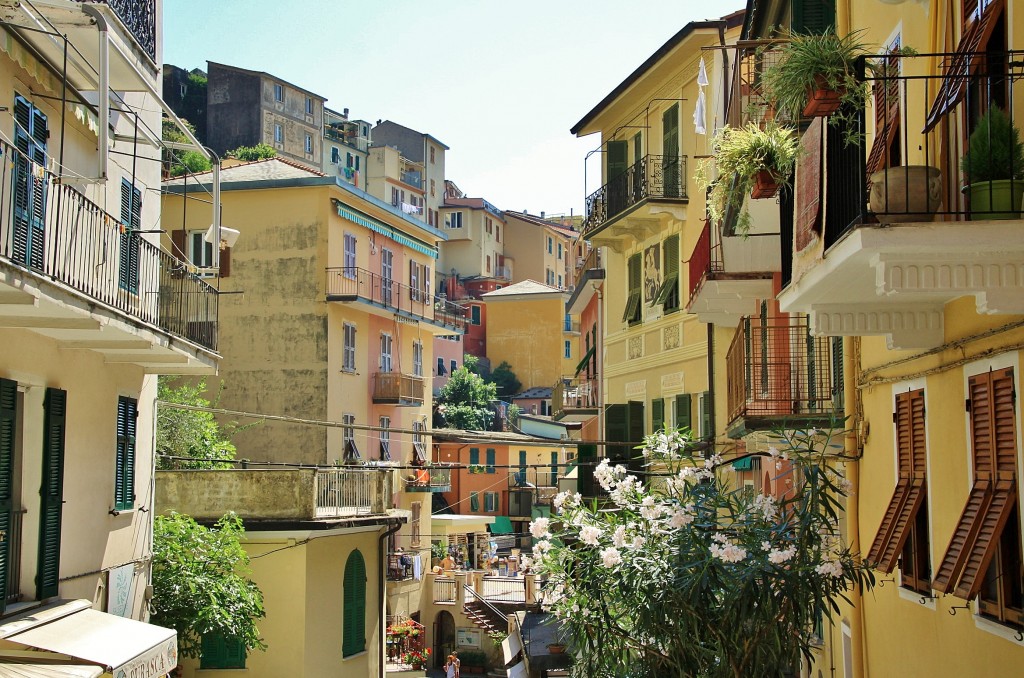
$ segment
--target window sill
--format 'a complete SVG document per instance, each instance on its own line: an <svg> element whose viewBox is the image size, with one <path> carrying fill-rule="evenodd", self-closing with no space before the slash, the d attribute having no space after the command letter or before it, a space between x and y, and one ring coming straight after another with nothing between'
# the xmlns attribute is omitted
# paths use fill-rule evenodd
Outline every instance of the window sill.
<svg viewBox="0 0 1024 678"><path fill-rule="evenodd" d="M346 661L359 658L368 655L368 651L364 649L364 650L347 656L343 656L342 661Z"/></svg>
<svg viewBox="0 0 1024 678"><path fill-rule="evenodd" d="M107 513L112 517L118 517L124 515L131 515L137 512L138 508L134 507L126 509L121 509L111 508Z"/></svg>
<svg viewBox="0 0 1024 678"><path fill-rule="evenodd" d="M357 371L355 369L347 368L342 368L340 371L341 373L346 374L353 375L357 375Z"/></svg>
<svg viewBox="0 0 1024 678"><path fill-rule="evenodd" d="M1011 627L991 619L984 617L977 613L977 604L973 603L975 610L974 615L975 625L977 629L1000 637L1011 642L1020 647L1021 642L1016 639L1018 631Z"/></svg>
<svg viewBox="0 0 1024 678"><path fill-rule="evenodd" d="M929 594L923 594L917 591L901 586L898 587L899 597L906 601L914 603L933 611L936 609L935 602L936 599Z"/></svg>

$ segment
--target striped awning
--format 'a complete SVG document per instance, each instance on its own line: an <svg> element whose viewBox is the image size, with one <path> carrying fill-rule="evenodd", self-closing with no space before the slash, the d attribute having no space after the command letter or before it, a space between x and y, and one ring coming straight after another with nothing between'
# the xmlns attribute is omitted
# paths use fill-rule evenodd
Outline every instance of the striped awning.
<svg viewBox="0 0 1024 678"><path fill-rule="evenodd" d="M333 200L339 216L371 230L415 251L435 259L438 258L437 248L415 239L403 233L392 226L380 222L345 205L337 200Z"/></svg>

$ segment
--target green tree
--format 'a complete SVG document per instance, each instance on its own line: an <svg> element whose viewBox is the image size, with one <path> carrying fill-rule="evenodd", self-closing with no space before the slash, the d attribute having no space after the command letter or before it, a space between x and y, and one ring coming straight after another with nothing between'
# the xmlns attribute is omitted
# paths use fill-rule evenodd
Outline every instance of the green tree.
<svg viewBox="0 0 1024 678"><path fill-rule="evenodd" d="M781 486L792 488L779 499L743 488L733 489L715 471L724 464L718 455L706 458L689 453L689 440L680 433L663 431L647 437L642 452L658 481L646 482L605 460L594 470L594 478L607 493L605 502L583 502L578 494L561 493L553 499L554 516L531 522L536 570L547 579L545 602L562 621L562 631L576 651L575 675L599 678L622 675L622 667L631 667L630 677L773 678L797 671L802 657L810 658L818 633L815 628L833 617L850 588L869 589L875 581L872 572L844 542L838 523L849 486L830 434L812 430L781 433L764 458Z"/></svg>
<svg viewBox="0 0 1024 678"><path fill-rule="evenodd" d="M194 658L200 657L202 635L210 633L240 640L248 650L266 649L260 637L255 621L265 616L263 595L259 588L249 577L249 557L240 543L244 530L241 519L233 513L223 516L212 529L199 525L190 516L173 513L157 516L154 523L152 583L154 592L152 623L177 630L180 654Z"/></svg>
<svg viewBox="0 0 1024 678"><path fill-rule="evenodd" d="M469 430L489 430L494 418L490 403L496 399L496 386L492 383L488 383L480 376L472 371L478 362L471 356L466 356L463 365L451 373L449 380L442 388L438 397L438 411L447 427Z"/></svg>
<svg viewBox="0 0 1024 678"><path fill-rule="evenodd" d="M500 396L509 397L520 392L522 385L514 373L510 364L506 361L502 361L491 373L488 381L496 385L496 393Z"/></svg>
<svg viewBox="0 0 1024 678"><path fill-rule="evenodd" d="M169 175L175 177L185 174L193 174L211 170L210 160L203 154L197 151L182 151L165 148L162 153L162 162ZM187 143L188 139L173 121L165 117L162 122L162 140L180 143ZM187 120L183 120L190 132L195 133L195 128Z"/></svg>
<svg viewBox="0 0 1024 678"><path fill-rule="evenodd" d="M264 143L259 143L253 146L241 146L231 150L227 151L226 156L247 162L276 157L277 153L276 148Z"/></svg>
<svg viewBox="0 0 1024 678"><path fill-rule="evenodd" d="M214 460L234 460L237 448L230 440L230 434L223 433L212 413L208 412L167 407L158 405L156 447L158 469L195 469L230 468L232 464L220 463ZM163 402L200 407L210 407L210 401L203 397L206 389L205 381L194 383L185 382L177 386L175 377L160 376L158 384L158 399ZM231 424L229 433L234 433L242 428Z"/></svg>

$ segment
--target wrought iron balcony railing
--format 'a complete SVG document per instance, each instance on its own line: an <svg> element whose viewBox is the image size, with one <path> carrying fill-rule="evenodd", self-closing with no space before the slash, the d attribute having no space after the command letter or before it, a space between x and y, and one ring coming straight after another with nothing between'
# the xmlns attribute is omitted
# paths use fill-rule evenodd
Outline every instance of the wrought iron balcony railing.
<svg viewBox="0 0 1024 678"><path fill-rule="evenodd" d="M424 380L422 376L409 375L396 372L379 372L373 375L373 392L372 399L375 404L393 404L409 406L417 406L422 404L424 399Z"/></svg>
<svg viewBox="0 0 1024 678"><path fill-rule="evenodd" d="M61 283L92 300L154 327L212 350L217 349L218 292L213 287L189 269L188 265L162 250L140 232L124 225L71 186L59 183L54 175L11 145L0 142L0 260Z"/></svg>
<svg viewBox="0 0 1024 678"><path fill-rule="evenodd" d="M689 298L692 299L706 279L715 272L723 270L723 264L721 256L720 244L712 244L712 230L710 221L706 221L703 229L695 245L688 263Z"/></svg>
<svg viewBox="0 0 1024 678"><path fill-rule="evenodd" d="M326 269L326 301L360 301L458 332L465 332L467 323L467 308L440 296L431 296L421 289L411 287L358 267L338 267Z"/></svg>
<svg viewBox="0 0 1024 678"><path fill-rule="evenodd" d="M841 339L837 342L831 338L811 336L805 317L781 318L745 317L727 352L728 408L730 425L741 418L761 418L766 426L815 417L841 416L841 380L833 380L833 365L841 361ZM747 422L746 428L760 428Z"/></svg>
<svg viewBox="0 0 1024 678"><path fill-rule="evenodd" d="M647 155L586 198L586 214L581 232L585 239L628 209L648 199L669 200L686 200L687 156Z"/></svg>
<svg viewBox="0 0 1024 678"><path fill-rule="evenodd" d="M156 0L88 0L104 2L114 11L139 45L154 62L156 61L156 27L157 21ZM82 3L87 0L75 0Z"/></svg>

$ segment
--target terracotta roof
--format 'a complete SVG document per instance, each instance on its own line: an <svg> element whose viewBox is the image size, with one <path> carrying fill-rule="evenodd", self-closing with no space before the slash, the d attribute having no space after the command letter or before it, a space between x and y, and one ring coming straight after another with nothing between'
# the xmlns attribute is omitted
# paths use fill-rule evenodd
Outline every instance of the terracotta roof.
<svg viewBox="0 0 1024 678"><path fill-rule="evenodd" d="M273 157L222 168L220 173L221 183L249 181L290 179L312 177L326 177L327 175L295 161L281 157ZM201 177L207 177L212 174L212 170L188 176L188 183L195 183ZM166 185L179 185L185 183L185 179L180 177L165 182Z"/></svg>
<svg viewBox="0 0 1024 678"><path fill-rule="evenodd" d="M519 399L548 398L552 396L553 387L533 387L511 397L512 400Z"/></svg>
<svg viewBox="0 0 1024 678"><path fill-rule="evenodd" d="M574 229L565 226L559 223L547 220L540 217L524 212L509 211L507 209L505 213L521 220L540 226L550 228L568 236L578 236L579 232Z"/></svg>

